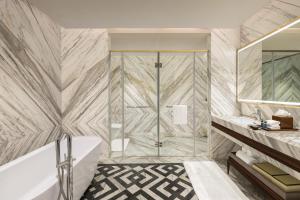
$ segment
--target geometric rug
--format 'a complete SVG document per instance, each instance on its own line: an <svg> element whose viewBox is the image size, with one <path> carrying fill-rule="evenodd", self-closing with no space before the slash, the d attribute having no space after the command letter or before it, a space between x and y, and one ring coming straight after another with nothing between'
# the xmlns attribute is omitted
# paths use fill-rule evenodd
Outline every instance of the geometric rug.
<svg viewBox="0 0 300 200"><path fill-rule="evenodd" d="M198 200L182 163L174 163L160 164L154 163L156 164L98 164L96 173L91 184L82 197L81 200L136 200Z"/></svg>

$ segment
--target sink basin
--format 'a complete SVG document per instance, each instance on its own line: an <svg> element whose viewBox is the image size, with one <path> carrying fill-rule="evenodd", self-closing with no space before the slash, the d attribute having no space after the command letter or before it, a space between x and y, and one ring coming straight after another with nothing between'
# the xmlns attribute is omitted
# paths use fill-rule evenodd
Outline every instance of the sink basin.
<svg viewBox="0 0 300 200"><path fill-rule="evenodd" d="M246 117L233 117L230 121L236 124L243 125L243 126L247 126L254 123L256 120L252 118Z"/></svg>

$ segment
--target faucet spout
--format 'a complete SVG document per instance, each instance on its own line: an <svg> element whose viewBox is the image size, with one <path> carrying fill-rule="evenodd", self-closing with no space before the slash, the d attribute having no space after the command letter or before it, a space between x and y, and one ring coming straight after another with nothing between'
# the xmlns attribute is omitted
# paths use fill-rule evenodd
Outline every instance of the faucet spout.
<svg viewBox="0 0 300 200"><path fill-rule="evenodd" d="M258 108L255 110L256 111L252 113L251 116L254 116L256 119L257 120L261 122L262 120L263 122L262 110Z"/></svg>
<svg viewBox="0 0 300 200"><path fill-rule="evenodd" d="M262 112L261 109L257 109L257 113L256 111L257 115L257 117L259 121L262 121L263 120L262 116Z"/></svg>

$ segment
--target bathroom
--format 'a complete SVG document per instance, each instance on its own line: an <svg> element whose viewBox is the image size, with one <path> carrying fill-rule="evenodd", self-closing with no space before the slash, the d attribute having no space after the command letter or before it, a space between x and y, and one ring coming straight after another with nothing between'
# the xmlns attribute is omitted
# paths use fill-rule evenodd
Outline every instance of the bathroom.
<svg viewBox="0 0 300 200"><path fill-rule="evenodd" d="M222 199L226 200L245 199L300 199L300 67L299 63L300 21L300 0L255 0L205 1L201 0L129 1L25 0L0 0L0 184L0 199L6 200L103 199Z"/></svg>

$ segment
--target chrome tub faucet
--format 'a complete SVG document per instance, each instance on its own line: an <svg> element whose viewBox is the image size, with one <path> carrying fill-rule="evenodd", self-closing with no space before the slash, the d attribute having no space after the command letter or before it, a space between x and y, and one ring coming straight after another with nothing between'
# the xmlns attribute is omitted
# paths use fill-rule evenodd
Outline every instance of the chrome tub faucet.
<svg viewBox="0 0 300 200"><path fill-rule="evenodd" d="M60 134L56 140L56 164L58 176L59 187L59 191L58 200L61 200L61 198L64 200L73 200L73 165L72 146L72 135L65 132L62 132L62 134ZM61 160L61 143L66 137L67 145L67 152L64 156L64 161Z"/></svg>

